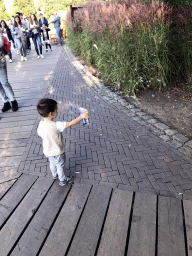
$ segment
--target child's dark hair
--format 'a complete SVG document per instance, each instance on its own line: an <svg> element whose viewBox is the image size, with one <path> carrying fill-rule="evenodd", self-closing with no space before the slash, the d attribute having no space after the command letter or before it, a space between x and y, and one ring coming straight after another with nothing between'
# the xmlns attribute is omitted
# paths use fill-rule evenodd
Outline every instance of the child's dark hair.
<svg viewBox="0 0 192 256"><path fill-rule="evenodd" d="M47 98L43 98L45 99L41 99L38 103L37 108L37 110L42 117L46 117L48 116L50 112L54 112L57 106L57 102L55 100Z"/></svg>

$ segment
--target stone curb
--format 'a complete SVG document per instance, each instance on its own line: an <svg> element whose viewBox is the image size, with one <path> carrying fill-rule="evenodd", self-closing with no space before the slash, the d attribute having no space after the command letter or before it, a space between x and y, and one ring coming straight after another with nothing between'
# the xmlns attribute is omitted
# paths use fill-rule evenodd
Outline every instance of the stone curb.
<svg viewBox="0 0 192 256"><path fill-rule="evenodd" d="M132 118L141 125L145 126L149 130L173 147L188 157L192 158L192 140L181 134L178 131L170 129L168 126L160 122L156 119L148 115L137 107L128 103L125 99L113 92L108 88L101 83L98 78L92 75L76 58L72 53L66 43L64 49L66 53L71 60L73 65L82 76L85 81L87 85L93 87L94 90L102 96L104 100L108 101L109 103L113 103L116 107L122 111L127 115ZM124 108L126 109L122 109L122 105Z"/></svg>

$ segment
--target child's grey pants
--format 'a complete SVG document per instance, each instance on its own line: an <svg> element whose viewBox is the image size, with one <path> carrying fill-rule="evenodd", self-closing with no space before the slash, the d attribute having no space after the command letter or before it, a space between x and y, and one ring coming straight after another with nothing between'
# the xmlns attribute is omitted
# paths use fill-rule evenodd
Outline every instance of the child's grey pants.
<svg viewBox="0 0 192 256"><path fill-rule="evenodd" d="M52 176L55 177L56 177L58 173L58 176L60 181L64 181L65 177L66 179L64 172L64 168L66 159L65 152L63 154L56 156L48 156L48 157L50 164L50 169L52 173Z"/></svg>

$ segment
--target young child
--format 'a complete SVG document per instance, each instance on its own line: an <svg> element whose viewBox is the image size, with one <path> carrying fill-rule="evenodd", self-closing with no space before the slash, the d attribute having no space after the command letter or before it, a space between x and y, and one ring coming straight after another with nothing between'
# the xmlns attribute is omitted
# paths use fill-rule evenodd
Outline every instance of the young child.
<svg viewBox="0 0 192 256"><path fill-rule="evenodd" d="M46 48L46 52L48 52L48 45L50 49L50 51L52 51L49 39L49 32L47 32L51 30L49 28L44 25L46 24L43 24L41 30L42 28L41 33L42 31L43 43L45 44Z"/></svg>
<svg viewBox="0 0 192 256"><path fill-rule="evenodd" d="M50 164L50 168L52 175L53 179L59 178L60 182L59 183L60 186L63 186L67 184L72 182L72 177L66 177L64 173L64 168L66 156L65 155L65 146L63 142L62 132L66 129L79 123L83 118L87 119L89 116L89 112L87 111L82 114L77 118L70 122L60 121L56 122L52 120L58 116L57 109L57 102L52 99L44 98L39 101L37 106L37 110L43 119L39 124L37 131L38 135L42 138L43 144L43 152L49 160Z"/></svg>

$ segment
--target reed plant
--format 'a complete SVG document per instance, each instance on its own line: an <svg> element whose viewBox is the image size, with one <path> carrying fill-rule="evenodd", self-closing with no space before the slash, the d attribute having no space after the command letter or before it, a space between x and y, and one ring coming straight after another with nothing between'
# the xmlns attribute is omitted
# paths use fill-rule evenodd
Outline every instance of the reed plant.
<svg viewBox="0 0 192 256"><path fill-rule="evenodd" d="M187 80L191 78L192 46L188 33L190 29L189 27L190 13L188 16L183 13L177 11L173 12L173 8L164 2L139 3L135 0L127 2L91 2L84 4L84 8L80 9L75 12L74 20L71 21L69 12L66 23L68 28L67 39L69 45L74 53L82 55L90 64L94 64L100 73L113 83L115 88L129 92L135 93L139 90L154 87L162 88L173 84L176 79L183 77Z"/></svg>

